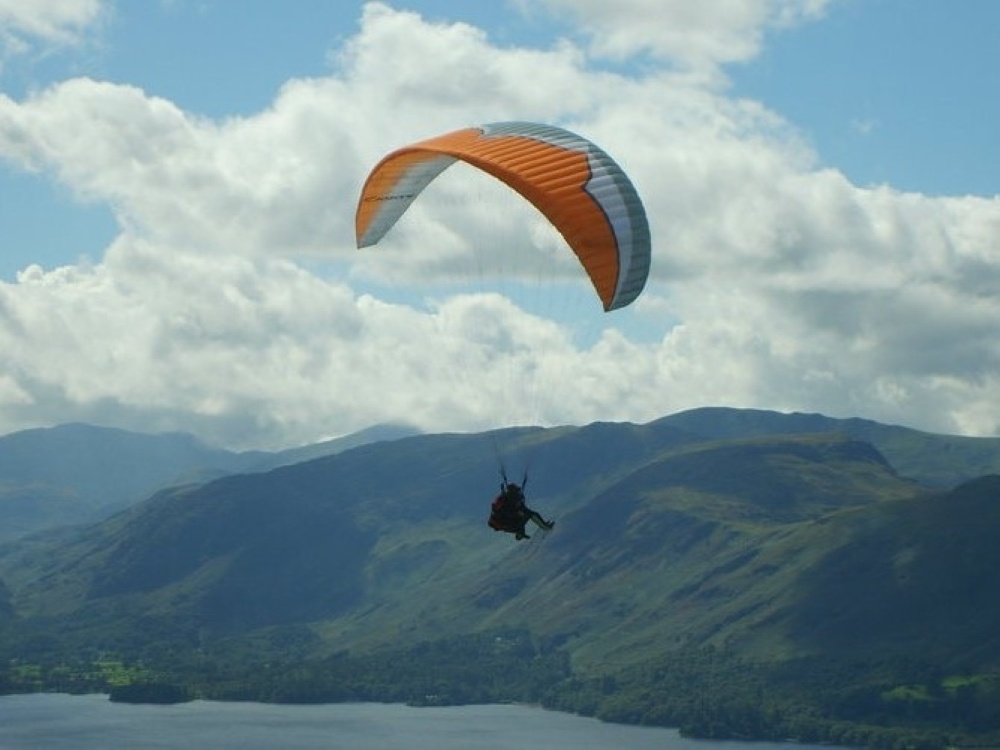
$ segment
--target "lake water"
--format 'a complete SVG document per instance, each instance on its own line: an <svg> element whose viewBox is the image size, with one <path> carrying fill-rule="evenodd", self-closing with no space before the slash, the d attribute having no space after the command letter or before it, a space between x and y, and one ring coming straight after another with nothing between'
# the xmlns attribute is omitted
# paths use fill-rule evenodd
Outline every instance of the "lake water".
<svg viewBox="0 0 1000 750"><path fill-rule="evenodd" d="M419 708L393 704L340 704L301 706L197 701L167 706L112 703L103 695L36 694L0 697L0 750L59 748L69 750L106 750L116 748L238 748L244 750L283 748L314 748L354 750L489 750L545 748L549 750L743 750L788 750L788 744L696 741L680 737L676 730L607 724L592 719L525 706L499 705Z"/></svg>

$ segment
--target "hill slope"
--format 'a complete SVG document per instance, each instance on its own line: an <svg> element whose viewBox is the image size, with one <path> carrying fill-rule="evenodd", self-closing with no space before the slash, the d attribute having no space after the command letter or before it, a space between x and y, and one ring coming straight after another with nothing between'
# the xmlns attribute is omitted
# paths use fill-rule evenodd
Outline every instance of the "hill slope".
<svg viewBox="0 0 1000 750"><path fill-rule="evenodd" d="M152 435L82 424L69 424L48 428L27 430L0 437L0 543L42 530L96 520L146 498L163 487L199 482L234 473L261 471L335 453L360 445L414 434L414 430L399 426L381 426L315 445L275 452L235 452L207 447L189 434L171 433Z"/></svg>
<svg viewBox="0 0 1000 750"><path fill-rule="evenodd" d="M781 535L829 514L915 496L920 490L898 477L873 447L833 434L694 444L665 426L594 425L586 428L549 431L527 430L510 439L529 447L541 465L560 465L582 455L584 468L560 477L560 494L541 494L557 484L546 472L531 480L532 502L560 518L557 534L520 547L484 526L493 461L487 436L429 436L370 446L258 475L233 475L205 485L171 489L42 553L38 544L8 553L3 568L16 610L24 617L67 616L107 633L128 628L131 620L161 617L218 635L292 623L319 623L317 633L338 632L328 647L366 649L407 640L500 627L524 627L549 637L573 638L578 659L604 661L614 652L625 662L688 641L734 638L744 597L774 599L770 577L750 574L785 564L770 559ZM741 575L745 593L729 602L717 571ZM692 608L682 621L672 622L678 601ZM127 613L109 626L109 612Z"/></svg>
<svg viewBox="0 0 1000 750"><path fill-rule="evenodd" d="M239 470L247 466L232 454L208 449L189 435L143 435L121 430L78 424L69 424L50 428L27 430L0 437L0 540L13 538L43 528L97 519L105 509L115 509L144 498L157 489L198 467Z"/></svg>
<svg viewBox="0 0 1000 750"><path fill-rule="evenodd" d="M0 547L0 658L113 652L149 661L219 658L223 670L252 657L253 663L320 663L318 675L340 674L347 664L378 664L391 675L391 660L429 654L427 642L508 643L508 633L526 633L545 653L565 656L576 680L595 679L599 697L571 698L573 682L559 686L560 704L591 712L615 699L614 680L634 686L630 706L664 679L654 666L703 649L755 665L823 664L818 674L866 665L844 690L865 691L867 704L885 712L886 695L916 695L886 663L929 665L905 673L921 675L955 675L988 691L1000 662L1000 603L993 578L1000 564L1000 476L981 476L951 490L932 489L904 476L875 445L819 417L811 434L796 416L751 415L756 426L733 428L749 415L729 411L681 415L644 425L606 424L550 429L517 429L479 435L427 435L371 444L266 472L228 476L204 484L166 489L101 523L69 532L27 539ZM530 465L529 503L557 519L556 531L520 544L484 525L496 481L498 444L512 474ZM816 668L793 667L787 710L797 700L794 685L816 691ZM957 467L992 463L988 441L958 459ZM887 444L939 450L941 441L903 438ZM898 429L866 424L863 430L881 440ZM417 662L410 674L425 673L429 663Z"/></svg>
<svg viewBox="0 0 1000 750"><path fill-rule="evenodd" d="M706 439L727 439L807 433L837 433L870 443L879 450L900 474L927 486L947 489L971 478L1000 472L1000 438L983 438L933 434L901 426L889 425L859 418L837 419L817 414L792 413L788 414L761 410L706 407L678 413L662 419L665 423Z"/></svg>

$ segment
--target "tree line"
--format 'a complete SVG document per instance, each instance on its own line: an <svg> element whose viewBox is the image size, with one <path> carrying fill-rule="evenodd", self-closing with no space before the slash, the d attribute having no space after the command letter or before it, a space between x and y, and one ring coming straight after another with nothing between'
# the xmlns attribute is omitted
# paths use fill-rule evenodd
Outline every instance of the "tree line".
<svg viewBox="0 0 1000 750"><path fill-rule="evenodd" d="M282 657L279 650L253 648L251 644L229 643L225 648L156 653L156 659L25 662L10 658L0 668L0 692L107 692L115 701L155 703L202 699L288 703L387 702L417 705L453 705L524 702L613 722L679 728L683 735L697 738L809 742L880 748L940 748L958 746L1000 746L1000 675L950 675L934 665L901 658L849 662L818 658L771 663L756 663L712 647L685 649L641 666L606 674L573 675L566 651L534 639L529 632L516 630L464 636L362 655L339 653L318 660L295 657L294 636L284 635L290 656Z"/></svg>

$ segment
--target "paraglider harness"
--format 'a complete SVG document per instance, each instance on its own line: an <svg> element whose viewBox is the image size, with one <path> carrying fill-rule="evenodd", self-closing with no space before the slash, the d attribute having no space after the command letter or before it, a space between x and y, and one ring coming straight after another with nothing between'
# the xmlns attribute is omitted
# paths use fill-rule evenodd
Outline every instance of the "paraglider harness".
<svg viewBox="0 0 1000 750"><path fill-rule="evenodd" d="M488 525L496 531L515 533L523 530L528 517L523 490L527 483L528 478L526 471L520 485L508 482L505 470L501 468L501 475L500 494L491 502L491 510Z"/></svg>

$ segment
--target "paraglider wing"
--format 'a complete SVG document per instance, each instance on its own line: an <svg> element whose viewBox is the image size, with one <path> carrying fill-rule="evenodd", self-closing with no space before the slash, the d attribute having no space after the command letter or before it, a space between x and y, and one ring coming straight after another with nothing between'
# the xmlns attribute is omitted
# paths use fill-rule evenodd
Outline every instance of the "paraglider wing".
<svg viewBox="0 0 1000 750"><path fill-rule="evenodd" d="M578 135L554 126L520 122L503 122L459 130L397 149L381 160L369 174L360 196L356 217L356 233L358 248L377 244L435 176L459 159L495 176L529 200L558 229L582 263L607 311L628 305L642 292L650 265L650 233L644 208L632 183L622 169L599 147Z"/></svg>

